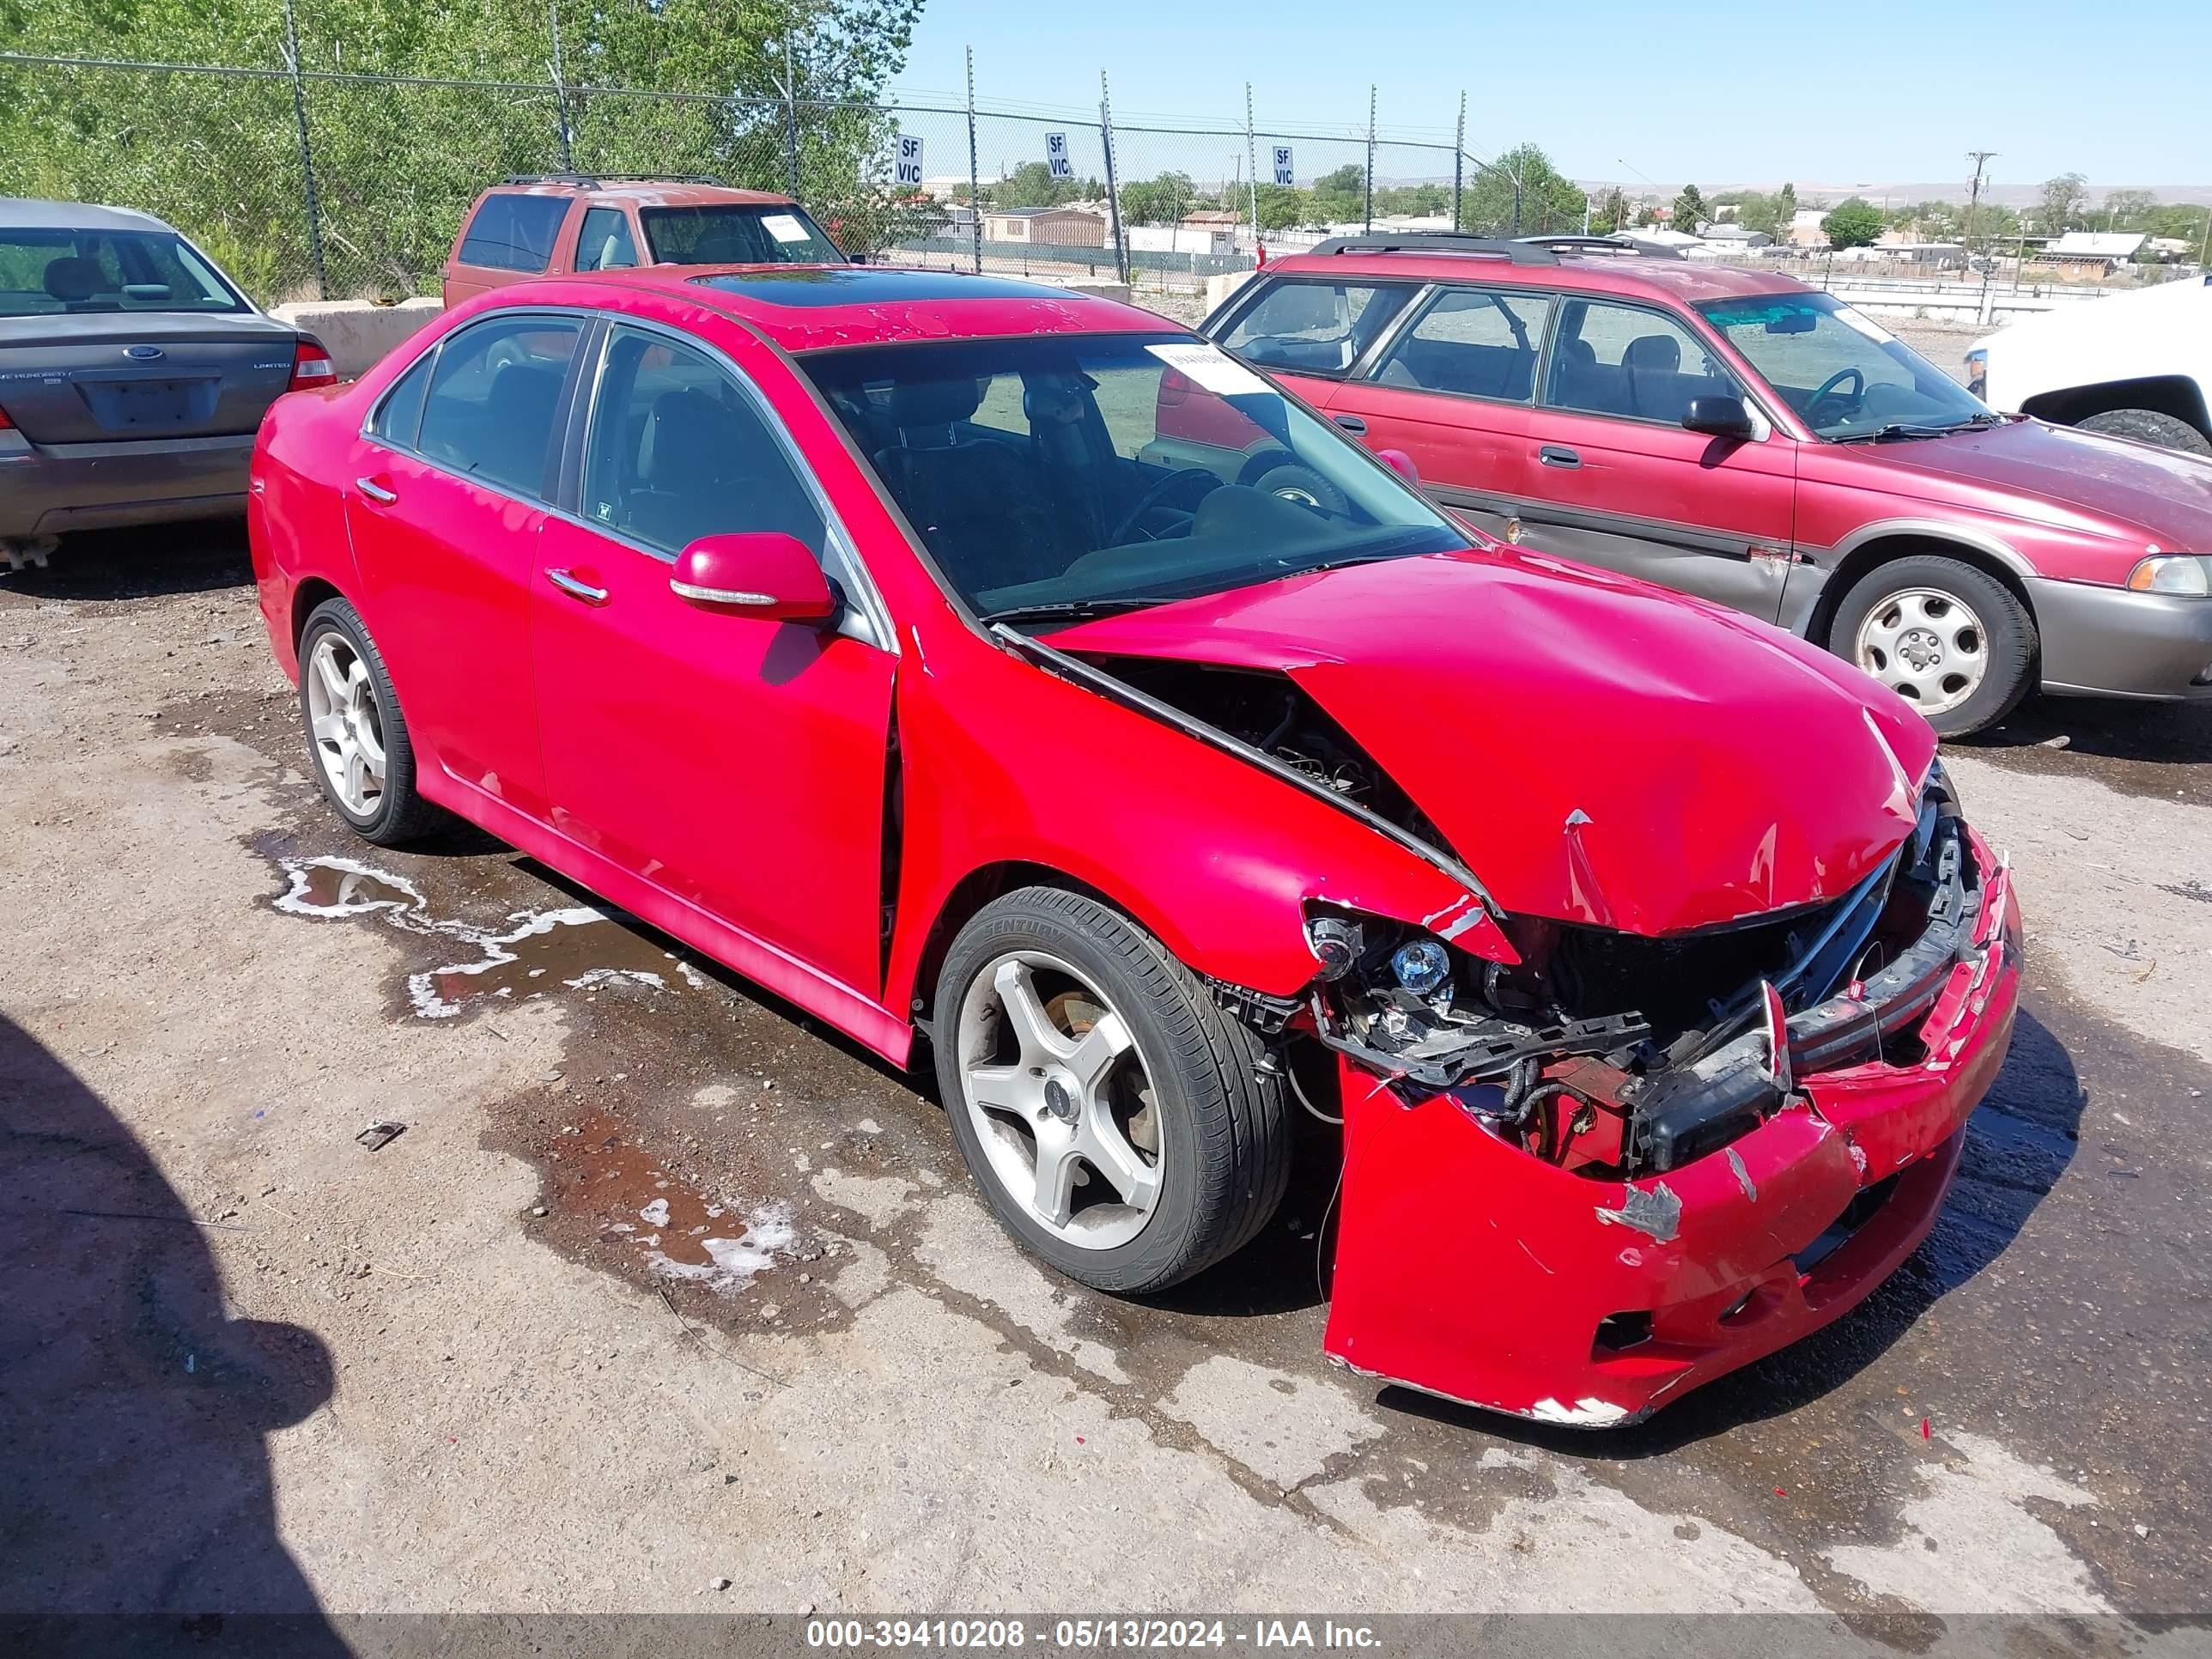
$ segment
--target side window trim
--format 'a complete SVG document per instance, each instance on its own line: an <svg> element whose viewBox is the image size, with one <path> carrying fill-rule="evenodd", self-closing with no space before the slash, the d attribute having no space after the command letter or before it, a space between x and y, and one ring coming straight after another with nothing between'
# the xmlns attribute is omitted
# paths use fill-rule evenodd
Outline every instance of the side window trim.
<svg viewBox="0 0 2212 1659"><path fill-rule="evenodd" d="M580 508L581 473L600 403L599 393L619 331L627 330L653 337L702 356L732 381L757 416L823 521L825 532L823 561L826 572L843 586L849 604L839 631L896 655L896 636L885 603L851 534L811 465L754 379L711 342L643 318L602 313L586 388L576 397L562 467L562 501L547 510L622 547L672 568L678 555L644 542L615 526L586 518Z"/></svg>
<svg viewBox="0 0 2212 1659"><path fill-rule="evenodd" d="M418 408L414 428L404 443L383 428L381 422L385 410L402 385L418 371L434 380L437 359L444 349L445 338L441 337L422 352L380 392L365 417L358 435L367 441L396 452L416 456L415 441L419 434L422 412ZM426 380L424 407L427 404L428 384Z"/></svg>
<svg viewBox="0 0 2212 1659"><path fill-rule="evenodd" d="M1350 274L1340 277L1303 271L1288 276L1255 278L1231 302L1232 308L1219 319L1218 325L1201 328L1202 336L1234 356L1238 355L1224 342L1267 299L1291 286L1346 289L1364 286L1379 295L1385 290L1406 293L1407 299L1376 340L1345 369L1301 367L1289 370L1279 365L1256 364L1263 373L1281 372L1334 381L1349 381L1361 378L1363 366L1373 362L1377 349L1386 345L1404 325L1407 313L1423 303L1425 292L1435 285L1423 279Z"/></svg>
<svg viewBox="0 0 2212 1659"><path fill-rule="evenodd" d="M1432 283L1403 310L1354 368L1351 377L1369 385L1382 385L1378 377L1407 335L1453 295L1479 294L1496 302L1499 297L1525 298L1545 306L1543 327L1533 343L1534 359L1530 393L1520 399L1441 388L1419 388L1429 394L1511 408L1536 407L1548 372L1551 350L1561 308L1559 295L1553 290L1534 287L1498 286L1466 281Z"/></svg>
<svg viewBox="0 0 2212 1659"><path fill-rule="evenodd" d="M1553 402L1551 393L1557 346L1567 307L1577 301L1656 317L1677 328L1713 362L1746 405L1756 414L1764 414L1764 407L1710 338L1699 331L1686 316L1656 304L1613 294L1587 291L1562 292L1547 337L1533 407L1542 410L1592 419L1615 421L1664 429L1679 430L1679 423L1649 416L1577 408Z"/></svg>
<svg viewBox="0 0 2212 1659"><path fill-rule="evenodd" d="M521 318L539 318L576 326L579 342L570 358L555 411L551 431L557 436L566 433L574 408L580 362L591 348L599 314L568 307L537 307L503 309L487 313L443 336L379 396L358 435L447 477L539 510L556 511L556 499L566 477L569 458L563 453L559 469L546 469L554 482L549 489L542 478L539 492L526 495L495 481L461 472L424 453L419 446L421 415L418 418L415 441L403 444L374 429L375 419L398 386L418 366L428 363L434 380L438 363L451 343L482 328ZM428 415L428 387L422 411Z"/></svg>

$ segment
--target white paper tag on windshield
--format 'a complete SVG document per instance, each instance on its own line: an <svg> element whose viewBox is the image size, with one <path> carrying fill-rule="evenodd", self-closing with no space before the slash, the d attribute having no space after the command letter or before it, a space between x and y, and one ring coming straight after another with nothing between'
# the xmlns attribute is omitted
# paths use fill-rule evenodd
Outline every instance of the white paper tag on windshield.
<svg viewBox="0 0 2212 1659"><path fill-rule="evenodd" d="M1838 305L1833 313L1838 319L1866 337L1880 344L1892 343L1896 337L1863 314L1847 305Z"/></svg>
<svg viewBox="0 0 2212 1659"><path fill-rule="evenodd" d="M1223 397L1273 393L1273 390L1262 378L1212 346L1197 343L1155 344L1146 347L1149 353L1202 389Z"/></svg>
<svg viewBox="0 0 2212 1659"><path fill-rule="evenodd" d="M787 214L770 214L763 216L761 222L771 236L780 244L790 244L808 240L808 232L793 216Z"/></svg>

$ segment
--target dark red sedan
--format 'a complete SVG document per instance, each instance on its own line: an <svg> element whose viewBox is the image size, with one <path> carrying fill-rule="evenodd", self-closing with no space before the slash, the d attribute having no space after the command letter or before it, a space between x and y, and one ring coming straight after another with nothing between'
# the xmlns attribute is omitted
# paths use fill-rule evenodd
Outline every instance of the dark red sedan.
<svg viewBox="0 0 2212 1659"><path fill-rule="evenodd" d="M392 844L456 812L902 1064L927 1047L960 1151L1008 1230L1065 1273L1112 1292L1158 1291L1233 1253L1265 1224L1287 1185L1298 1104L1343 1127L1328 1352L1353 1368L1500 1410L1589 1425L1628 1420L1837 1316L1896 1267L1929 1229L2011 1031L2020 936L2007 872L1962 818L1921 716L1851 667L1763 623L1630 580L1473 540L1379 459L1212 345L1142 311L1018 283L908 270L785 267L625 273L510 288L460 307L355 386L283 398L260 434L251 520L263 608L329 800L365 838ZM1204 468L1154 465L1162 380L1182 400L1213 401L1267 434L1275 466L1320 482L1302 501Z"/></svg>

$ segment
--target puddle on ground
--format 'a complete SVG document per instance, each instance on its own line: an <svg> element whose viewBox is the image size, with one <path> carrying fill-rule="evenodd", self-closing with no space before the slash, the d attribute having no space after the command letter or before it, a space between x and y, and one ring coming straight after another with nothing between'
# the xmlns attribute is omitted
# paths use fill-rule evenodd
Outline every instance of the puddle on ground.
<svg viewBox="0 0 2212 1659"><path fill-rule="evenodd" d="M374 917L404 933L465 946L466 957L409 975L407 997L414 1013L426 1018L449 1018L486 1000L520 1002L565 989L651 994L712 985L692 963L635 931L622 912L581 907L513 911L502 930L434 915L419 886L404 877L346 857L277 859L289 880L288 890L273 902L285 914L325 920Z"/></svg>
<svg viewBox="0 0 2212 1659"><path fill-rule="evenodd" d="M595 1229L599 1243L617 1250L629 1249L654 1279L692 1284L732 1294L799 1247L793 1208L787 1200L772 1199L750 1204L698 1191L662 1164L611 1115L595 1111L561 1127L545 1157L549 1201Z"/></svg>

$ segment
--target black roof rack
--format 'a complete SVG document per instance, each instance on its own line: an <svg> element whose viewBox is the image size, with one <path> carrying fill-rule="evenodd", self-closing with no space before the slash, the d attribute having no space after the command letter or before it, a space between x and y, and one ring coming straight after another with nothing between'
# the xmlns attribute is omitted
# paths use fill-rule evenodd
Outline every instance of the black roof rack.
<svg viewBox="0 0 2212 1659"><path fill-rule="evenodd" d="M1547 247L1521 241L1449 232L1406 232L1327 239L1310 251L1314 256L1372 252L1424 252L1498 258L1516 264L1543 265L1557 264L1556 258Z"/></svg>
<svg viewBox="0 0 2212 1659"><path fill-rule="evenodd" d="M659 173L554 173L509 175L501 181L505 185L522 185L548 184L572 185L586 188L598 188L608 184L628 183L664 183L728 187L722 179L710 175Z"/></svg>

